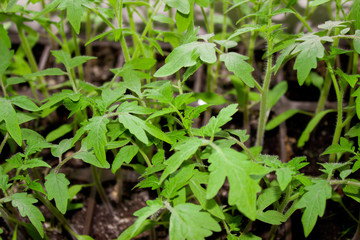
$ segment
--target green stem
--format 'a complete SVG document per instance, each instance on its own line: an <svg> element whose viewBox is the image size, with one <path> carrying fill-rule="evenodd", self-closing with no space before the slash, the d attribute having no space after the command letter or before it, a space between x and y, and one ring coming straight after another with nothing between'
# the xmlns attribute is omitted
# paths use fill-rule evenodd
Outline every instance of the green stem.
<svg viewBox="0 0 360 240"><path fill-rule="evenodd" d="M76 237L78 237L78 234L73 230L71 228L68 223L66 219L59 211L49 200L45 198L40 194L36 192L34 192L34 196L38 199L48 208L52 215L56 217L63 225L66 230L72 235Z"/></svg>
<svg viewBox="0 0 360 240"><path fill-rule="evenodd" d="M140 153L144 159L146 163L148 166L149 167L153 167L153 166L148 156L147 155L139 145L129 137L130 138L128 138L133 145L137 147L138 147Z"/></svg>
<svg viewBox="0 0 360 240"><path fill-rule="evenodd" d="M9 136L9 133L7 132L4 137L1 143L0 148L0 155L6 143Z"/></svg>
<svg viewBox="0 0 360 240"><path fill-rule="evenodd" d="M1 76L0 82L4 97L7 97L8 95L6 89L6 87L4 85L5 77L3 76Z"/></svg>
<svg viewBox="0 0 360 240"><path fill-rule="evenodd" d="M343 125L342 118L342 112L343 90L340 90L334 73L331 65L329 61L327 59L326 61L327 69L328 69L335 91L337 97L337 101L338 105L337 108L337 112L338 116L337 117L337 121L335 131L333 138L332 144L337 144L339 141ZM330 155L330 162L335 162L336 153Z"/></svg>
<svg viewBox="0 0 360 240"><path fill-rule="evenodd" d="M30 67L33 73L38 72L38 69L36 61L31 49L30 45L25 35L24 31L21 26L17 24L16 27L17 25L18 34L23 47L25 53L29 62ZM43 79L42 77L37 77L38 81L38 84L42 85L41 90L46 98L47 97L50 96L49 95L46 88L44 88L44 84ZM38 95L37 97L36 89L33 83L30 81L29 83L33 94L36 100L39 100Z"/></svg>
<svg viewBox="0 0 360 240"><path fill-rule="evenodd" d="M329 183L331 185L337 185L341 184L342 185L349 185L357 187L360 187L360 182L357 182L349 180L330 180Z"/></svg>
<svg viewBox="0 0 360 240"><path fill-rule="evenodd" d="M80 56L81 55L79 46L78 41L75 30L71 27L73 40L74 44L75 54L76 56ZM84 72L82 64L81 63L78 67L79 75L79 79L82 81L84 81Z"/></svg>
<svg viewBox="0 0 360 240"><path fill-rule="evenodd" d="M272 66L272 54L271 54L273 47L273 40L272 35L270 31L272 24L271 16L272 12L272 0L269 0L268 13L268 30L266 34L267 44L268 48L267 50L268 54L267 59L267 65L265 77L262 89L260 108L259 120L258 123L257 136L255 145L258 146L262 146L265 130L265 126L266 124L268 111L267 106L267 101L270 83L273 69Z"/></svg>
<svg viewBox="0 0 360 240"><path fill-rule="evenodd" d="M256 158L254 156L251 152L246 146L243 142L242 142L233 137L230 137L227 139L235 141L249 156L251 159L252 160L255 162L257 162Z"/></svg>
<svg viewBox="0 0 360 240"><path fill-rule="evenodd" d="M98 191L99 195L101 199L104 203L108 211L108 213L112 213L113 211L113 209L102 185L100 179L101 173L98 172L96 167L92 165L91 164L91 169L94 181L95 184Z"/></svg>

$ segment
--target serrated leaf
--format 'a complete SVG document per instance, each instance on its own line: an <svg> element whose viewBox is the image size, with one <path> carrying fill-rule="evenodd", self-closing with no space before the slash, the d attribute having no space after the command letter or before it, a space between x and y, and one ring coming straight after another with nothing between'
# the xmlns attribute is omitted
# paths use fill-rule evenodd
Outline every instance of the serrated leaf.
<svg viewBox="0 0 360 240"><path fill-rule="evenodd" d="M250 66L246 60L249 58L245 56L234 52L229 52L231 53L222 54L220 57L220 61L223 61L228 70L232 72L238 77L247 85L250 87L254 87L255 83L254 84L255 81L251 73L255 70L254 69L251 65Z"/></svg>
<svg viewBox="0 0 360 240"><path fill-rule="evenodd" d="M171 144L172 140L163 132L158 128L151 124L137 117L127 113L121 113L118 118L119 122L123 124L125 128L129 129L129 131L133 134L141 141L146 144L148 144L148 139L146 135L145 131L157 138Z"/></svg>
<svg viewBox="0 0 360 240"><path fill-rule="evenodd" d="M131 160L135 157L139 150L139 149L137 146L133 145L130 145L122 147L115 157L115 158L112 165L111 170L113 174L119 169L124 162L128 164L129 164Z"/></svg>
<svg viewBox="0 0 360 240"><path fill-rule="evenodd" d="M22 146L22 136L20 128L17 117L16 112L12 105L10 101L4 98L0 98L0 121L3 120L5 121L6 128L10 135L19 146Z"/></svg>
<svg viewBox="0 0 360 240"><path fill-rule="evenodd" d="M107 131L106 125L109 121L106 117L102 116L98 116L90 119L90 124L86 125L85 130L88 130L89 132L86 138L87 144L88 149L93 148L96 156L102 165L105 165L107 161L106 162L106 157L105 148L107 141L106 135Z"/></svg>
<svg viewBox="0 0 360 240"><path fill-rule="evenodd" d="M228 201L230 205L236 205L239 211L249 218L255 221L256 215L256 202L257 194L261 189L259 185L250 175L254 174L259 175L266 174L265 168L253 162L249 161L246 155L229 148L217 148L215 152L211 154L208 161L212 164L209 167L210 174L207 189L206 198L210 199L214 197L224 183L227 176L230 186Z"/></svg>
<svg viewBox="0 0 360 240"><path fill-rule="evenodd" d="M23 217L27 216L36 229L42 238L43 236L44 238L44 232L43 227L41 222L45 222L45 219L41 212L38 208L33 205L34 203L38 202L37 200L31 197L30 197L25 193L14 193L11 197L12 206L17 207L20 213Z"/></svg>
<svg viewBox="0 0 360 240"><path fill-rule="evenodd" d="M220 219L226 219L222 210L219 206L214 199L206 199L206 191L201 185L201 184L205 184L208 182L201 182L198 176L201 172L196 171L194 175L190 180L189 185L191 190L200 204L203 208L203 209L208 211L211 214L216 217Z"/></svg>
<svg viewBox="0 0 360 240"><path fill-rule="evenodd" d="M124 94L126 90L127 89L120 87L117 88L113 90L111 89L104 89L101 94L102 100L104 101L105 105L106 109L107 108L117 100L124 95Z"/></svg>
<svg viewBox="0 0 360 240"><path fill-rule="evenodd" d="M341 69L337 68L338 69L334 71L344 80L345 80L353 89L356 83L357 83L360 76L360 75L356 74L358 75L349 75L344 73Z"/></svg>
<svg viewBox="0 0 360 240"><path fill-rule="evenodd" d="M50 200L55 199L56 206L59 211L64 215L67 209L68 199L69 201L70 195L68 190L68 186L70 183L68 179L67 181L65 174L61 173L56 173L53 171L45 177L46 181L45 182L45 187L48 194L49 201Z"/></svg>
<svg viewBox="0 0 360 240"><path fill-rule="evenodd" d="M200 57L201 60L208 63L213 63L216 59L215 51L214 47L217 46L213 43L199 42L190 42L175 48L168 56L165 61L165 65L164 65L159 69L155 72L154 77L163 77L168 76L176 72L183 67L189 67L194 65L197 63L197 59Z"/></svg>
<svg viewBox="0 0 360 240"><path fill-rule="evenodd" d="M326 180L317 180L314 184L309 186L305 187L306 192L296 204L296 208L305 208L303 215L301 220L303 225L305 237L309 235L315 225L318 217L322 217L324 213L326 205L326 199L332 198L331 197L332 188Z"/></svg>
<svg viewBox="0 0 360 240"><path fill-rule="evenodd" d="M174 148L177 150L169 159L164 162L167 166L161 177L160 182L163 182L169 175L177 170L183 162L193 156L199 147L201 146L202 142L201 140L195 137L191 137L186 139Z"/></svg>
<svg viewBox="0 0 360 240"><path fill-rule="evenodd" d="M188 182L193 175L194 174L194 170L195 164L193 163L188 164L187 162L187 164L182 166L178 171L173 174L166 180L164 185L164 189L161 193L161 195L168 199L178 198L182 198L182 195L180 189L182 189Z"/></svg>
<svg viewBox="0 0 360 240"><path fill-rule="evenodd" d="M305 81L311 70L317 67L317 58L323 58L325 49L321 41L324 40L330 41L332 40L322 37L315 35L305 35L298 40L304 40L303 42L297 45L293 51L293 53L299 53L296 58L294 66L294 69L297 70L297 75L299 84L302 85Z"/></svg>
<svg viewBox="0 0 360 240"><path fill-rule="evenodd" d="M25 78L35 77L44 76L57 76L66 75L66 72L63 71L59 68L47 68L47 69L33 73L24 75Z"/></svg>
<svg viewBox="0 0 360 240"><path fill-rule="evenodd" d="M65 4L65 6L67 10L67 18L77 34L79 34L80 30L81 21L84 10L80 3L84 2L80 0L66 0L65 3L63 2L60 4Z"/></svg>
<svg viewBox="0 0 360 240"><path fill-rule="evenodd" d="M321 155L337 153L335 154L344 153L346 152L355 154L355 146L354 148L352 142L350 142L345 138L341 137L340 142L340 144L334 144L328 147Z"/></svg>
<svg viewBox="0 0 360 240"><path fill-rule="evenodd" d="M160 199L155 199L157 200L149 200L146 202L147 206L135 212L134 215L138 217L137 219L132 226L131 226L118 237L118 240L129 240L136 236L137 231L140 229L143 223L146 219L160 210L163 206L163 205Z"/></svg>
<svg viewBox="0 0 360 240"><path fill-rule="evenodd" d="M168 104L172 102L173 96L173 91L170 82L166 82L166 83L162 85L158 88L150 89L146 90L145 94L148 98L152 99L157 100L161 103L166 103Z"/></svg>
<svg viewBox="0 0 360 240"><path fill-rule="evenodd" d="M92 165L96 167L102 168L106 168L106 169L110 168L110 164L106 161L105 163L100 162L95 156L94 154L89 152L80 151L76 153L73 156L74 159L80 159L87 163Z"/></svg>
<svg viewBox="0 0 360 240"><path fill-rule="evenodd" d="M39 109L39 108L31 99L26 96L22 95L21 95L10 98L10 101L12 104L17 106L23 109L30 111L38 111Z"/></svg>
<svg viewBox="0 0 360 240"><path fill-rule="evenodd" d="M220 227L216 220L212 218L210 214L206 212L202 212L202 207L191 203L178 204L174 208L170 208L171 215L170 218L170 227L169 232L170 236L170 240L187 239L198 240L202 240L211 235L213 231L221 231Z"/></svg>
<svg viewBox="0 0 360 240"><path fill-rule="evenodd" d="M201 128L202 132L207 136L213 137L215 133L216 133L222 130L219 128L221 127L228 122L232 120L232 118L231 116L235 114L238 110L237 109L238 104L232 104L222 109L219 113L217 117L215 117L213 116L209 121L207 125Z"/></svg>

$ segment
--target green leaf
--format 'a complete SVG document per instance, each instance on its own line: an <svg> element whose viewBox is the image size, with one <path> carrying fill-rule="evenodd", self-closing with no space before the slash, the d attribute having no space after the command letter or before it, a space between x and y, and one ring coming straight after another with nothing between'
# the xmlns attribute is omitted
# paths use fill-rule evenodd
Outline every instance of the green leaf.
<svg viewBox="0 0 360 240"><path fill-rule="evenodd" d="M42 110L52 107L54 105L59 103L68 98L69 98L74 101L78 101L80 99L80 95L73 92L74 91L68 90L62 90L62 92L54 94L47 99L46 100L47 102L39 108Z"/></svg>
<svg viewBox="0 0 360 240"><path fill-rule="evenodd" d="M52 147L51 152L53 156L57 157L61 157L63 153L64 153L74 146L72 144L72 139L63 139L59 144Z"/></svg>
<svg viewBox="0 0 360 240"><path fill-rule="evenodd" d="M106 169L110 168L110 164L106 161L105 163L100 162L95 156L94 154L89 152L80 151L76 153L73 156L74 159L80 159L87 163L92 165L96 167L102 168L106 168Z"/></svg>
<svg viewBox="0 0 360 240"><path fill-rule="evenodd" d="M345 80L353 89L355 85L358 81L358 79L360 76L359 74L355 75L349 75L344 73L341 69L337 68L337 70L335 72L344 80Z"/></svg>
<svg viewBox="0 0 360 240"><path fill-rule="evenodd" d="M166 103L168 104L172 102L173 96L173 91L170 82L166 82L166 83L162 85L158 88L150 89L146 90L145 94L148 98L152 99L157 100L161 103Z"/></svg>
<svg viewBox="0 0 360 240"><path fill-rule="evenodd" d="M73 130L73 124L64 124L50 132L46 137L46 141L51 142L65 135Z"/></svg>
<svg viewBox="0 0 360 240"><path fill-rule="evenodd" d="M195 0L196 4L197 4L201 7L204 7L205 8L209 6L210 2L209 0Z"/></svg>
<svg viewBox="0 0 360 240"><path fill-rule="evenodd" d="M239 211L252 220L255 220L256 216L256 204L257 194L261 189L259 185L250 175L262 175L267 173L266 169L254 162L248 160L248 156L230 148L223 148L217 147L215 152L211 154L208 161L212 164L209 167L210 174L207 189L206 198L209 199L214 197L224 183L227 176L230 185L228 201L230 205L236 205Z"/></svg>
<svg viewBox="0 0 360 240"><path fill-rule="evenodd" d="M0 76L2 76L3 75L10 64L11 62L11 60L14 54L14 52L12 49L10 52L9 48L11 47L11 43L7 32L4 28L2 24L0 27L0 50L1 54L0 63Z"/></svg>
<svg viewBox="0 0 360 240"><path fill-rule="evenodd" d="M305 187L306 192L296 204L296 208L305 208L303 215L301 220L303 225L305 237L309 235L316 223L318 216L322 217L325 211L326 203L326 199L331 198L332 188L326 180L317 180L314 184L309 186Z"/></svg>
<svg viewBox="0 0 360 240"><path fill-rule="evenodd" d="M55 199L56 206L59 211L63 214L65 214L67 207L68 201L70 197L69 191L68 190L68 186L70 183L66 178L65 174L61 173L56 173L53 171L45 177L46 181L45 182L45 186L47 193L48 191L48 196L49 200Z"/></svg>
<svg viewBox="0 0 360 240"><path fill-rule="evenodd" d="M232 118L231 116L235 114L238 110L237 109L238 104L232 104L222 109L219 113L217 117L213 116L209 121L207 125L201 128L201 131L207 136L213 137L215 133L216 133L222 130L219 128L221 127L228 122L232 120Z"/></svg>
<svg viewBox="0 0 360 240"><path fill-rule="evenodd" d="M63 71L59 68L47 68L47 69L33 73L24 75L25 78L37 77L42 76L57 76L66 75L66 72Z"/></svg>
<svg viewBox="0 0 360 240"><path fill-rule="evenodd" d="M84 10L84 9L82 6L83 1L81 0L66 0L60 2L59 9L66 9L67 14L67 18L69 21L71 25L77 34L79 34L82 17Z"/></svg>
<svg viewBox="0 0 360 240"><path fill-rule="evenodd" d="M169 207L171 212L170 221L170 227L169 232L170 236L170 240L186 239L199 240L203 240L208 236L212 235L212 231L218 232L222 230L216 220L212 218L210 214L206 212L202 212L202 207L191 203L185 203L177 205L173 208Z"/></svg>
<svg viewBox="0 0 360 240"><path fill-rule="evenodd" d="M164 188L164 189L161 193L161 195L165 197L166 199L181 198L181 193L180 189L182 189L188 182L193 175L194 173L194 169L195 165L194 163L190 163L190 165L188 162L182 166L177 172L171 175L167 181L165 181Z"/></svg>
<svg viewBox="0 0 360 240"><path fill-rule="evenodd" d="M41 222L45 222L45 219L41 212L37 207L33 205L34 203L38 202L37 200L31 197L30 197L25 193L15 193L10 197L12 204L12 206L17 207L20 213L23 217L27 216L36 229L42 238L43 236L44 238L44 232L43 227Z"/></svg>
<svg viewBox="0 0 360 240"><path fill-rule="evenodd" d="M22 95L21 95L10 98L10 101L12 104L29 111L38 111L39 109L39 108L31 99L26 96Z"/></svg>
<svg viewBox="0 0 360 240"><path fill-rule="evenodd" d="M303 147L308 140L310 136L310 135L313 130L324 116L329 113L334 111L332 110L325 110L321 112L320 112L312 118L310 122L308 124L305 129L302 133L298 141L297 147Z"/></svg>
<svg viewBox="0 0 360 240"><path fill-rule="evenodd" d="M160 15L156 15L152 17L153 21L157 21L158 22L172 25L175 24L174 21L170 18L162 14L158 14Z"/></svg>
<svg viewBox="0 0 360 240"><path fill-rule="evenodd" d="M360 30L356 30L355 33L355 37L356 37L353 41L354 48L357 53L360 54ZM360 29L360 15L359 13L359 18L358 22L359 20L358 27L356 28Z"/></svg>
<svg viewBox="0 0 360 240"><path fill-rule="evenodd" d="M277 211L273 210L267 210L269 211L259 213L256 218L261 221L272 225L279 225L287 220L287 218L281 213Z"/></svg>
<svg viewBox="0 0 360 240"><path fill-rule="evenodd" d="M276 170L277 179L279 183L279 185L282 191L284 191L290 182L291 182L292 178L292 177L295 173L295 172L288 168L284 167Z"/></svg>
<svg viewBox="0 0 360 240"><path fill-rule="evenodd" d="M259 196L257 202L258 211L261 212L266 208L281 198L281 189L277 186L272 186L268 188L266 188L264 189Z"/></svg>
<svg viewBox="0 0 360 240"><path fill-rule="evenodd" d="M16 112L12 105L10 101L4 98L0 98L0 121L3 120L5 121L6 128L8 132L10 135L19 146L22 146L22 136L20 128L17 117Z"/></svg>
<svg viewBox="0 0 360 240"><path fill-rule="evenodd" d="M119 87L118 88L111 90L113 89L104 89L101 94L102 99L105 103L105 107L107 108L111 105L121 97L123 96L126 90L125 88Z"/></svg>
<svg viewBox="0 0 360 240"><path fill-rule="evenodd" d="M184 14L189 14L190 12L190 5L189 0L178 1L176 0L164 0L164 3L169 6L176 9L180 12Z"/></svg>
<svg viewBox="0 0 360 240"><path fill-rule="evenodd" d="M297 71L297 75L299 84L302 85L305 81L311 70L317 67L317 58L323 58L325 49L321 41L332 41L332 38L321 37L314 35L308 34L310 35L305 35L298 40L303 40L303 42L296 46L292 53L299 53L295 61L294 67Z"/></svg>
<svg viewBox="0 0 360 240"><path fill-rule="evenodd" d="M340 145L338 144L333 144L326 149L321 155L337 153L336 154L346 153L346 152L355 154L355 147L354 147L352 142L349 142L346 138L342 137L341 137L340 141Z"/></svg>
<svg viewBox="0 0 360 240"><path fill-rule="evenodd" d="M360 188L357 186L347 184L343 189L344 194L349 197L360 203ZM359 183L360 183L358 180L354 179L348 179L346 180L353 181Z"/></svg>
<svg viewBox="0 0 360 240"><path fill-rule="evenodd" d="M223 54L220 56L220 60L224 62L228 70L232 72L238 77L247 85L250 87L254 87L254 81L255 81L251 73L254 71L254 68L250 65L247 62L248 57L245 56L234 52L230 52L230 53Z"/></svg>
<svg viewBox="0 0 360 240"><path fill-rule="evenodd" d="M118 237L118 240L128 240L133 239L136 235L137 232L141 227L143 223L147 218L156 213L162 208L163 208L163 204L160 199L155 199L157 200L149 200L146 202L147 206L135 212L134 215L138 217L137 219L132 226L131 226Z"/></svg>
<svg viewBox="0 0 360 240"><path fill-rule="evenodd" d="M309 6L311 7L315 7L316 6L321 5L330 1L331 0L315 0L311 2Z"/></svg>
<svg viewBox="0 0 360 240"><path fill-rule="evenodd" d="M300 110L294 109L290 109L280 114L274 118L269 121L266 125L266 130L271 130L275 128L285 121L293 116L298 113L306 113Z"/></svg>
<svg viewBox="0 0 360 240"><path fill-rule="evenodd" d="M157 138L171 144L172 140L163 132L158 128L151 124L135 116L131 115L127 113L121 113L118 118L119 122L123 124L125 128L129 129L129 131L133 134L141 141L146 144L148 144L148 139L146 135L145 131Z"/></svg>
<svg viewBox="0 0 360 240"><path fill-rule="evenodd" d="M288 85L286 81L283 81L278 84L272 89L269 91L267 103L267 109L271 109L280 99L286 92L288 88Z"/></svg>
<svg viewBox="0 0 360 240"><path fill-rule="evenodd" d="M173 74L183 67L189 67L194 65L197 63L197 59L200 57L201 60L208 63L214 63L216 60L215 50L214 47L217 46L213 43L199 42L189 42L191 43L184 44L180 46L175 48L168 56L165 61L165 65L164 65L159 69L155 72L154 77L164 77Z"/></svg>
<svg viewBox="0 0 360 240"><path fill-rule="evenodd" d="M172 173L176 171L185 160L187 160L194 155L198 148L201 146L202 142L201 140L195 137L190 137L181 142L174 148L177 150L169 159L164 162L167 166L161 177L160 182L162 182Z"/></svg>
<svg viewBox="0 0 360 240"><path fill-rule="evenodd" d="M360 32L357 31L360 29L360 1L358 0L354 0L352 3L351 9L349 14L348 16L348 20L352 20L354 21L354 25L357 33L356 35L359 35L360 33ZM356 52L360 53L360 48L357 48ZM359 39L358 42L360 43Z"/></svg>
<svg viewBox="0 0 360 240"><path fill-rule="evenodd" d="M111 170L113 174L119 169L124 162L128 164L129 164L134 157L135 157L139 150L139 149L137 146L133 145L130 145L122 147L115 157L115 158L112 165Z"/></svg>
<svg viewBox="0 0 360 240"><path fill-rule="evenodd" d="M77 56L73 58L69 61L69 66L70 68L74 68L90 60L95 59L96 59L96 57L90 56ZM72 0L74 1L76 0Z"/></svg>
<svg viewBox="0 0 360 240"><path fill-rule="evenodd" d="M189 185L191 190L200 204L203 208L203 209L208 211L209 213L218 218L224 220L225 218L224 214L222 210L219 206L214 199L206 199L206 190L200 185L203 184L207 184L208 175L206 174L206 181L202 181L202 175L205 175L197 170L196 170L193 176L190 180Z"/></svg>
<svg viewBox="0 0 360 240"><path fill-rule="evenodd" d="M105 165L107 161L106 162L106 157L105 148L107 141L106 135L107 131L106 125L109 121L106 117L102 116L98 116L90 119L90 124L86 125L85 130L89 130L89 132L86 138L87 144L88 149L93 148L96 156L102 165Z"/></svg>

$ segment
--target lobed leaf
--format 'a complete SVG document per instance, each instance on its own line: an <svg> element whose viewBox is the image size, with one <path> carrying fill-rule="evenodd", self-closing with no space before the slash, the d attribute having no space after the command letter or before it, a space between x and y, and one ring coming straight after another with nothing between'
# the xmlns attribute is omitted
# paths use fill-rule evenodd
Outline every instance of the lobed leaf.
<svg viewBox="0 0 360 240"><path fill-rule="evenodd" d="M67 180L65 174L61 173L55 173L55 171L53 171L45 177L46 181L45 182L45 187L47 191L49 200L55 199L56 206L59 211L64 215L67 209L68 199L69 201L70 195L68 190L68 186L70 183L68 179Z"/></svg>
<svg viewBox="0 0 360 240"><path fill-rule="evenodd" d="M314 184L309 186L305 187L306 192L296 204L296 208L305 208L303 215L301 220L303 225L305 238L309 235L316 223L318 216L322 217L325 211L326 199L331 198L332 188L326 180L317 180Z"/></svg>
<svg viewBox="0 0 360 240"><path fill-rule="evenodd" d="M185 204L180 204L170 209L171 214L170 219L170 227L169 232L170 236L170 240L185 239L199 240L203 240L208 236L212 235L212 231L218 232L222 230L216 220L212 218L210 214L206 212L202 212L202 207L191 203L183 203Z"/></svg>

